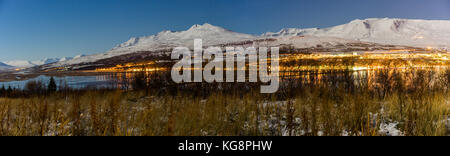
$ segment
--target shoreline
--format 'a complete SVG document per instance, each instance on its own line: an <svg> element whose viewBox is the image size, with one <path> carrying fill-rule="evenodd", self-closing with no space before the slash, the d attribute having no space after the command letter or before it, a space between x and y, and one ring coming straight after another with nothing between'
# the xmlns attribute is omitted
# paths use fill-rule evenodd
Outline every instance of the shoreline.
<svg viewBox="0 0 450 156"><path fill-rule="evenodd" d="M0 73L0 82L22 81L23 81L35 78L41 76L51 76L56 77L75 76L96 76L113 73L118 73L116 72L106 72L88 71L67 71L63 72L31 72L27 73L13 72L8 72Z"/></svg>

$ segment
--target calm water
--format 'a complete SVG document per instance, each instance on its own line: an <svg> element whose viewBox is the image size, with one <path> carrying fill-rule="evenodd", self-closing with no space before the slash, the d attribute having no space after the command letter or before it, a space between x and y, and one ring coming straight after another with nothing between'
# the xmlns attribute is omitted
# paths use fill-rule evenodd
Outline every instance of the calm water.
<svg viewBox="0 0 450 156"><path fill-rule="evenodd" d="M54 77L55 80L58 86L65 86L76 89L91 87L98 88L116 88L117 86L117 80L112 76L114 75L102 75L100 76L72 76L58 77ZM38 77L26 80L19 81L1 82L0 83L0 87L3 86L7 87L10 86L13 88L16 88L23 89L28 82L31 81L40 81L46 84L46 86L49 82L50 78L49 76L43 76L43 75Z"/></svg>

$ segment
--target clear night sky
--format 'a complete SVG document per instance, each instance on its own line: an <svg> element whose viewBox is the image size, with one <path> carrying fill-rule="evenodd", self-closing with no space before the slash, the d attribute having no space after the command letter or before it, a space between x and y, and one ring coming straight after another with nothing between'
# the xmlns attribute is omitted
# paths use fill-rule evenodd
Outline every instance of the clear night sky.
<svg viewBox="0 0 450 156"><path fill-rule="evenodd" d="M55 57L74 56L80 54L90 54L104 52L134 36L151 35L163 30L182 30L187 29L194 24L202 24L206 22L239 32L257 34L269 31L277 31L282 28L289 27L303 28L310 27L327 27L346 23L357 18L361 19L375 17L434 19L450 20L450 0L0 0L0 61L24 59L33 60Z"/></svg>

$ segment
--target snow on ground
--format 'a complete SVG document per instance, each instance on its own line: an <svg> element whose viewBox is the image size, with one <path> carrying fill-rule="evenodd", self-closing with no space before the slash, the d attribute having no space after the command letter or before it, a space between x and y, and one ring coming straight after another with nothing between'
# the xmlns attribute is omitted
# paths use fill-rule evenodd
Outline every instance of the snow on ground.
<svg viewBox="0 0 450 156"><path fill-rule="evenodd" d="M261 102L261 106L266 109L269 108L271 112L275 113L271 115L266 117L261 117L259 122L259 126L260 131L268 132L269 134L287 136L291 135L296 136L302 136L308 133L310 133L313 131L311 129L307 130L295 129L289 129L287 123L287 117L285 113L288 101L274 101L276 102L269 101ZM384 111L383 107L379 113L370 113L372 121L372 125L379 128L377 129L378 135L387 136L404 136L404 134L398 127L399 123L396 121L392 121L391 119L385 118L385 121L381 123L377 127L377 120L380 113L383 117ZM301 118L296 117L293 121L293 125L297 127L301 126L303 124ZM343 130L341 134L343 136L347 136L354 135L356 134L351 134L351 132L347 130ZM317 133L318 136L323 136L324 132L319 129ZM363 135L362 132L355 132L359 135ZM277 133L281 127L281 134ZM295 99L290 102L295 103ZM450 125L450 119L448 119L449 123Z"/></svg>
<svg viewBox="0 0 450 156"><path fill-rule="evenodd" d="M447 132L447 136L450 136L450 117L448 117L447 120L446 124Z"/></svg>
<svg viewBox="0 0 450 156"><path fill-rule="evenodd" d="M398 122L395 122L391 123L381 123L380 127L378 128L380 128L378 132L381 134L388 136L402 136L404 135L403 132L402 132L397 128Z"/></svg>

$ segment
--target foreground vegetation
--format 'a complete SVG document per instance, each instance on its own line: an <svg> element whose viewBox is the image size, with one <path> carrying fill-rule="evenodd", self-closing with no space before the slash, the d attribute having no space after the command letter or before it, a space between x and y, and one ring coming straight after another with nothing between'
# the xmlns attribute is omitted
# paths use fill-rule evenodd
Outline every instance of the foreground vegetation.
<svg viewBox="0 0 450 156"><path fill-rule="evenodd" d="M345 70L331 70L327 71L307 71L284 74L282 85L276 94L259 94L259 84L243 83L204 84L200 83L178 84L171 83L167 73L136 74L130 90L78 90L62 89L42 92L31 87L22 91L5 94L0 99L0 135L17 136L27 135L38 136L159 136L202 136L206 135L233 136L239 135L262 136L282 135L311 136L338 136L342 135L361 136L395 135L434 136L448 135L450 100L450 75L450 71L418 70L378 70L370 72L357 72Z"/></svg>

